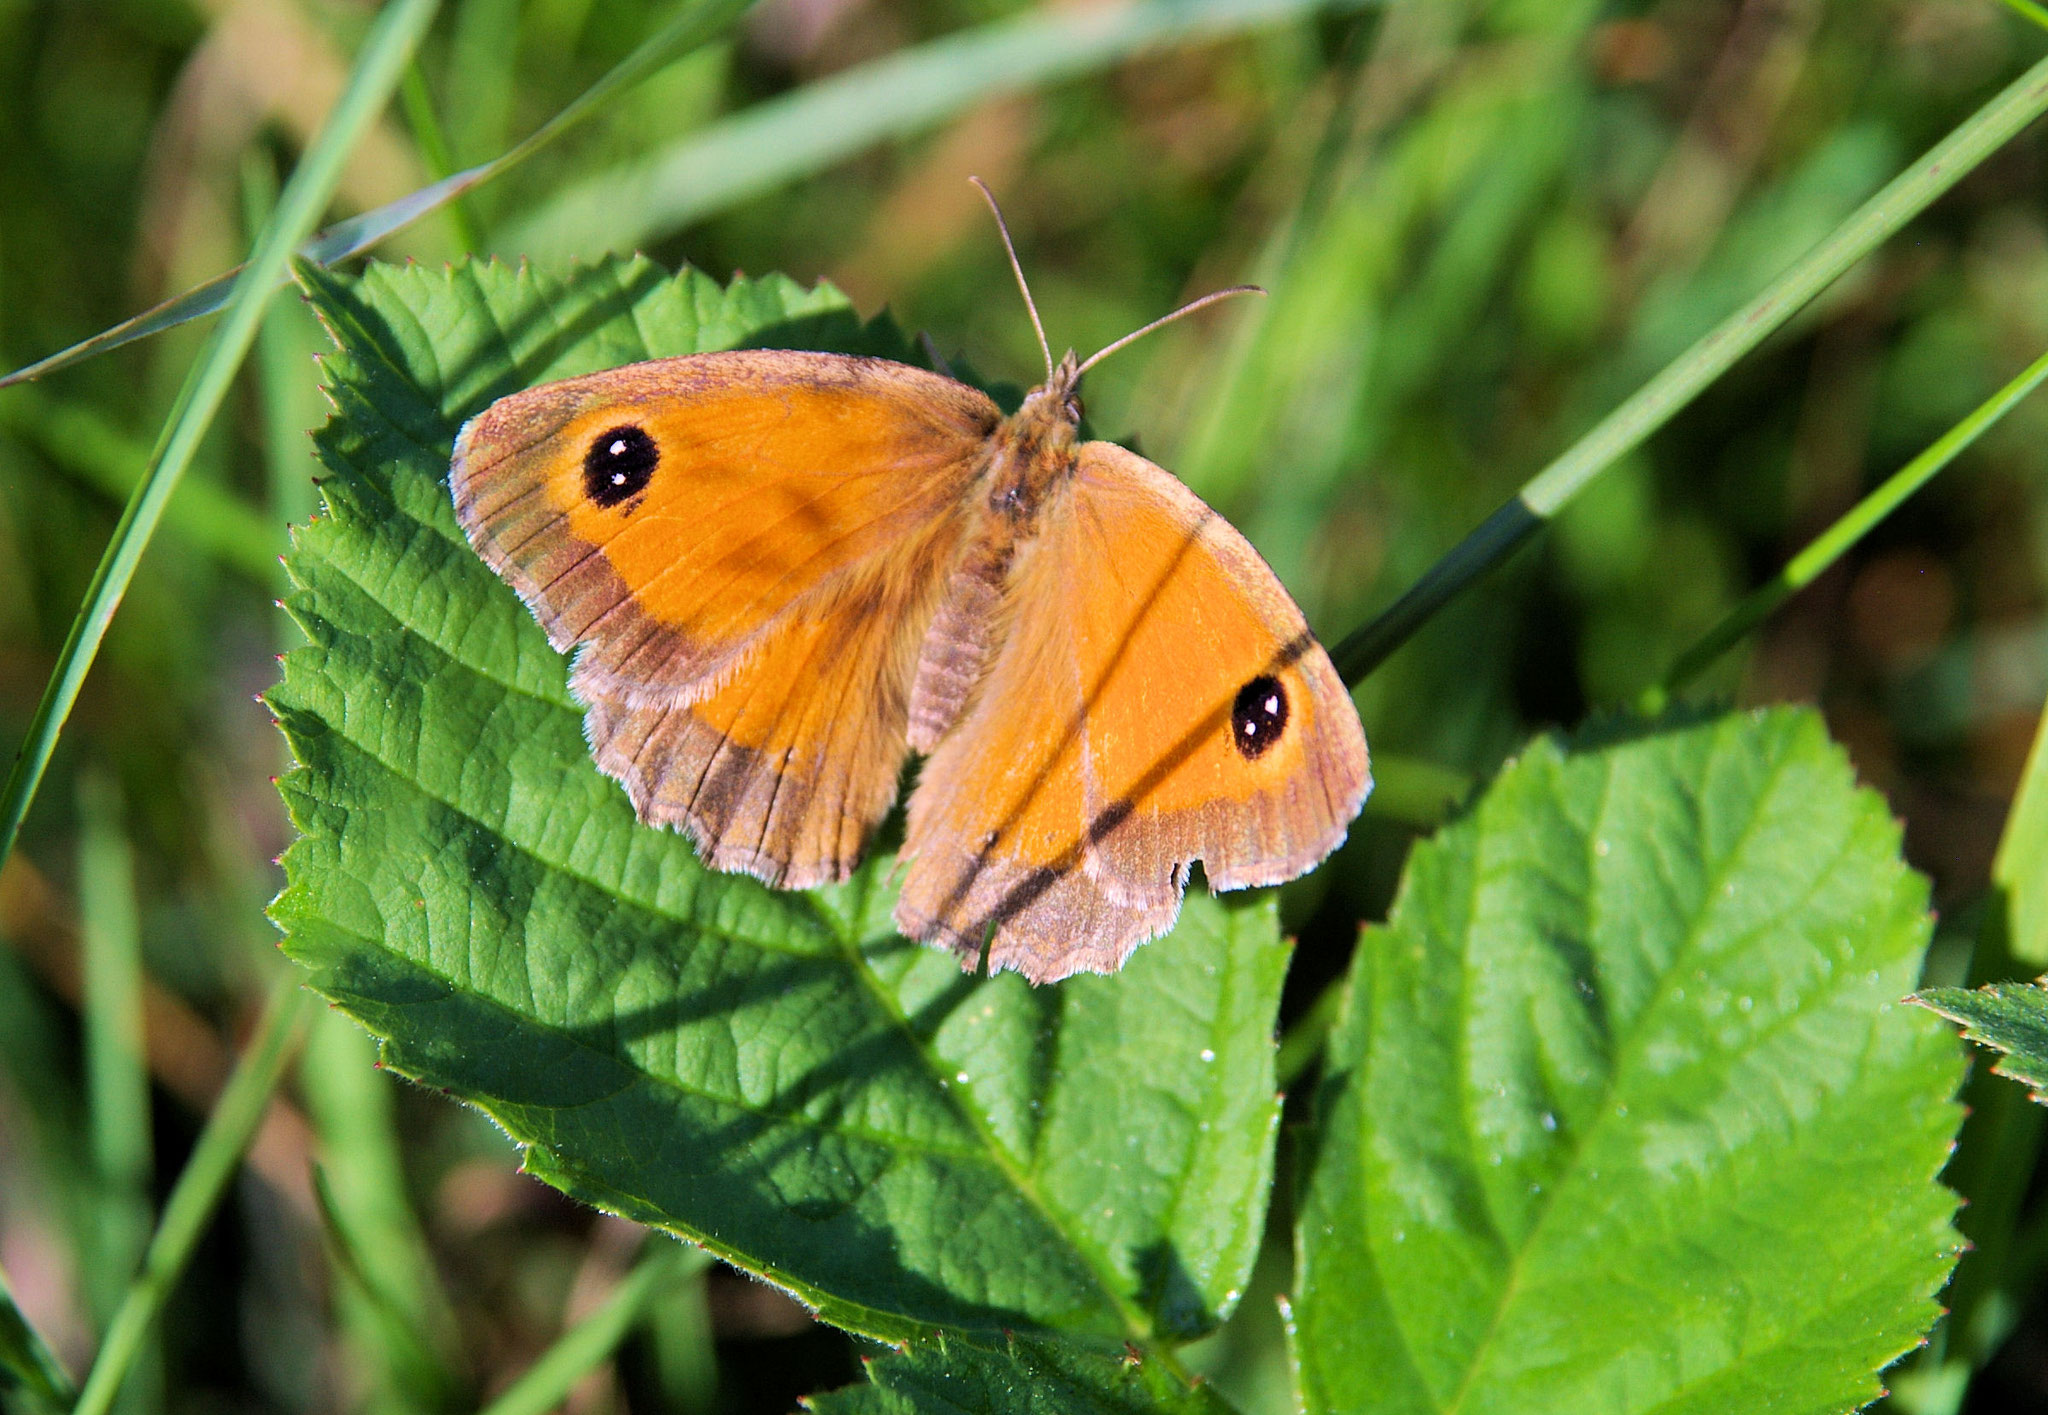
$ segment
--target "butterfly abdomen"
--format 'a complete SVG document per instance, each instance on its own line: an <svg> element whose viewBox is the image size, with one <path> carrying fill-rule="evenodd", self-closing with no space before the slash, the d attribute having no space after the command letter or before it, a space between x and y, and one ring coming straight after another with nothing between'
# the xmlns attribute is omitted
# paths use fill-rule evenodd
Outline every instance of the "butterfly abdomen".
<svg viewBox="0 0 2048 1415"><path fill-rule="evenodd" d="M1078 409L1069 387L1048 385L1033 391L991 434L975 480L983 489L981 522L946 582L936 616L924 635L910 700L908 739L911 749L928 755L961 717L1001 646L1004 609L1017 550L1035 536L1047 511L1074 473Z"/></svg>
<svg viewBox="0 0 2048 1415"><path fill-rule="evenodd" d="M949 577L938 612L924 636L913 682L908 718L908 742L913 750L928 754L955 724L994 657L999 635L999 619L1015 543L1009 536L1000 534L976 539Z"/></svg>

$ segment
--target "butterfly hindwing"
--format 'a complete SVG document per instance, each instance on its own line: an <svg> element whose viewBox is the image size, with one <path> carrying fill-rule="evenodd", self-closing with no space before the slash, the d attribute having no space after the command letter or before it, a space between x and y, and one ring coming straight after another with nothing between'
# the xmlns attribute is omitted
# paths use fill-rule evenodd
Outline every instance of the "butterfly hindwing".
<svg viewBox="0 0 2048 1415"><path fill-rule="evenodd" d="M1244 538L1165 471L1111 443L1083 444L1071 483L1047 509L1036 537L1020 550L1010 576L1004 642L966 717L928 759L910 808L906 855L911 859L897 916L905 932L975 957L993 926L990 962L1041 982L1079 971L1114 972L1137 944L1171 927L1191 862L1200 859L1212 888L1229 889L1289 880L1323 858L1340 842L1369 785L1366 745L1347 691L1284 588Z"/></svg>

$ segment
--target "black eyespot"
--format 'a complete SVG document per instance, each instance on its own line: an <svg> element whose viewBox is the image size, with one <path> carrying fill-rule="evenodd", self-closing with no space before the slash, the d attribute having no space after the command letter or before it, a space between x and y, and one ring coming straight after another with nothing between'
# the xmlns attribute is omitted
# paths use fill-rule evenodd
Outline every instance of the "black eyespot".
<svg viewBox="0 0 2048 1415"><path fill-rule="evenodd" d="M1256 760L1279 741L1289 719L1289 703L1284 686L1274 676L1262 675L1249 681L1238 691L1232 707L1231 726L1233 745L1246 760Z"/></svg>
<svg viewBox="0 0 2048 1415"><path fill-rule="evenodd" d="M584 483L587 497L600 507L609 508L640 494L646 487L660 459L659 451L651 437L638 426L627 424L608 429L593 438L584 458Z"/></svg>

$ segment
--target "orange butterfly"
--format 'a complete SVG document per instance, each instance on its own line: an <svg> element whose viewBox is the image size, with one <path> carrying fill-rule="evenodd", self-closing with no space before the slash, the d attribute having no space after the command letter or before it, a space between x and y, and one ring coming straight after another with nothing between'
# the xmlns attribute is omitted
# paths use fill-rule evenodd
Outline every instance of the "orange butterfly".
<svg viewBox="0 0 2048 1415"><path fill-rule="evenodd" d="M1245 539L1169 473L1114 443L1078 441L1080 379L1091 365L1164 319L1084 360L1053 360L1025 288L1048 376L1007 418L984 393L936 373L876 359L799 351L733 351L662 359L547 385L501 399L462 429L450 482L457 515L475 549L526 601L558 650L580 645L571 681L598 766L624 784L642 821L686 829L709 865L794 889L846 878L892 801L909 752L927 757L910 801L897 923L905 934L1041 982L1119 968L1138 944L1171 928L1194 860L1215 890L1274 884L1302 874L1340 844L1370 785L1365 740L1348 692L1285 589Z"/></svg>

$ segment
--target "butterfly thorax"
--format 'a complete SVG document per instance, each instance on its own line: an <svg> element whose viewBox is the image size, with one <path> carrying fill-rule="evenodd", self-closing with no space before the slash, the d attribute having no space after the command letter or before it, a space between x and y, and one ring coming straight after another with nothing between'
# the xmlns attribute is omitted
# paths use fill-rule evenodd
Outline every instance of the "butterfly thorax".
<svg viewBox="0 0 2048 1415"><path fill-rule="evenodd" d="M1071 475L1081 413L1075 355L1070 350L1046 382L1030 392L1016 411L1002 421L988 439L984 475L989 508L1021 536L1026 536L1049 495Z"/></svg>
<svg viewBox="0 0 2048 1415"><path fill-rule="evenodd" d="M986 513L967 536L961 555L944 584L933 620L923 639L909 707L908 739L915 750L928 753L959 719L999 647L1003 604L1016 552L1035 533L1046 507L1073 475L1080 417L1075 356L1069 352L1045 384L1037 388L988 436L979 476L986 489Z"/></svg>

